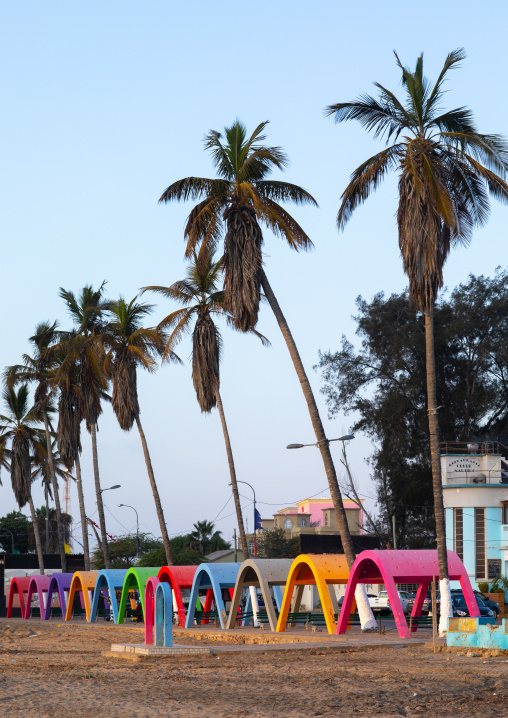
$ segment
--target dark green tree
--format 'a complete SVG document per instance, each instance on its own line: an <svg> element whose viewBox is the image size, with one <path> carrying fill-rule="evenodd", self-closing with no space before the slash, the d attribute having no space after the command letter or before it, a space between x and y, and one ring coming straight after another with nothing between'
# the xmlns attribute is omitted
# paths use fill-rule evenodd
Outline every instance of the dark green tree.
<svg viewBox="0 0 508 718"><path fill-rule="evenodd" d="M372 439L374 450L370 458L380 513L387 539L391 534L391 519L395 514L398 548L432 547L435 543L432 474L427 418L425 322L405 293L386 297L380 292L369 302L359 297L357 301L357 334L361 343L358 349L344 336L340 350L320 353L320 364L330 416L343 412L354 415L353 431L363 432ZM436 388L440 409L440 428L443 441L498 440L508 445L508 272L499 270L493 278L473 276L436 302L434 309L436 372Z"/></svg>
<svg viewBox="0 0 508 718"><path fill-rule="evenodd" d="M257 541L258 557L266 559L271 558L296 558L300 552L299 541L297 537L290 538L286 538L285 531L281 528L275 528L271 530L265 530L258 535Z"/></svg>
<svg viewBox="0 0 508 718"><path fill-rule="evenodd" d="M29 548L29 532L31 528L31 523L24 514L18 511L12 511L0 518L0 548L6 553L12 553L13 542L14 544L14 551L24 554L28 552Z"/></svg>

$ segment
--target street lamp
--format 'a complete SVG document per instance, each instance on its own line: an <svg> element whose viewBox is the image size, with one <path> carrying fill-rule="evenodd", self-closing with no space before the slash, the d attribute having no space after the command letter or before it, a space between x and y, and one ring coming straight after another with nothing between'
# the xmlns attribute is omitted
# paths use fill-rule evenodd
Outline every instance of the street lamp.
<svg viewBox="0 0 508 718"><path fill-rule="evenodd" d="M237 483L241 483L245 484L249 486L253 492L254 499L253 503L254 507L254 556L255 558L257 556L256 533L256 498L254 488L248 482L242 481L238 481L237 479ZM230 481L229 485L232 486L232 484Z"/></svg>
<svg viewBox="0 0 508 718"><path fill-rule="evenodd" d="M100 488L101 495L104 491L111 490L121 488L121 485L115 485L107 488L101 489Z"/></svg>
<svg viewBox="0 0 508 718"><path fill-rule="evenodd" d="M139 522L138 513L136 509L132 506L123 504L119 504L118 507L128 507L134 510L136 514L136 521L137 547L137 564L139 564L140 554L139 530ZM111 488L115 488L117 487L113 487Z"/></svg>
<svg viewBox="0 0 508 718"><path fill-rule="evenodd" d="M287 445L286 449L297 449L310 446L314 446L318 447L322 444L328 444L333 441L344 441L351 440L355 438L355 434L350 434L334 439L326 439L322 441L314 443L308 444L297 444L295 443Z"/></svg>

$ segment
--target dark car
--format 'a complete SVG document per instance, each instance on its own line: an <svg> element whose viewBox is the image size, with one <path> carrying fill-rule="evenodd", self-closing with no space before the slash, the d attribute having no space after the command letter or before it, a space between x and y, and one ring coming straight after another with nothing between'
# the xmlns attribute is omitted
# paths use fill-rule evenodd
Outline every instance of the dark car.
<svg viewBox="0 0 508 718"><path fill-rule="evenodd" d="M464 595L454 592L452 595L452 601L453 617L466 617L470 615ZM486 606L481 596L475 595L476 601L480 612L480 616L483 617L495 618L495 612Z"/></svg>
<svg viewBox="0 0 508 718"><path fill-rule="evenodd" d="M476 597L480 598L484 605L491 609L495 613L496 620L500 612L500 608L498 603L489 599L483 594L477 590L473 590ZM462 590L458 589L454 589L451 591L452 597L455 595L463 595Z"/></svg>

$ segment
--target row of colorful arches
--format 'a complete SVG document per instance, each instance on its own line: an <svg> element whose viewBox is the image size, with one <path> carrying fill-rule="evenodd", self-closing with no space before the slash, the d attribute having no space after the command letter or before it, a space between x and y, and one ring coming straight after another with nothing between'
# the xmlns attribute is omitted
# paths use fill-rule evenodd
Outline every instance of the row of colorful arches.
<svg viewBox="0 0 508 718"><path fill-rule="evenodd" d="M139 611L145 619L145 643L153 643L154 598L158 583L169 584L179 624L189 629L194 626L198 611L207 618L214 603L216 617L222 629L231 629L244 624L250 608L248 603L243 612L238 610L245 587L257 586L263 598L267 621L272 631L285 631L289 615L299 614L303 590L306 585L315 585L318 589L324 622L329 633L344 633L355 604L355 592L358 584L385 584L399 636L409 637L410 632L397 590L397 583L413 583L419 586L412 610L412 618L420 617L430 581L439 578L437 550L409 551L375 551L365 551L358 555L350 572L343 554L301 555L294 559L248 559L242 563L204 564L197 566L170 566L146 568L137 567L124 570L80 571L73 574L54 573L50 576L36 576L13 579L10 587L7 617L11 616L14 597L18 596L23 618L31 618L33 598L38 598L41 620L48 620L57 604L65 621L71 620L77 596L88 621L95 622L102 599L108 601L115 624L124 623L130 592L138 591L140 602ZM448 551L449 580L460 582L472 618L479 614L471 585L462 561L454 552ZM347 586L340 612L333 587L339 584ZM183 595L190 590L190 598L186 608ZM231 600L225 603L224 594ZM225 604L230 603L228 613ZM411 630L416 630L416 621Z"/></svg>

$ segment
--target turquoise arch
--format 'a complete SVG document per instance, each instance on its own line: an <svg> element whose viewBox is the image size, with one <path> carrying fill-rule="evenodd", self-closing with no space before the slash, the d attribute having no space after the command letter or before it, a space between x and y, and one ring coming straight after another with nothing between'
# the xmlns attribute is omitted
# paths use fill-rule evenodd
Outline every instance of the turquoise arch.
<svg viewBox="0 0 508 718"><path fill-rule="evenodd" d="M102 569L98 575L96 581L91 608L89 622L95 622L97 615L100 597L103 591L108 591L112 607L114 624L118 623L119 608L116 596L116 590L122 590L126 574L128 569Z"/></svg>
<svg viewBox="0 0 508 718"><path fill-rule="evenodd" d="M195 615L196 608L196 604L199 594L199 590L212 590L214 599L216 604L221 628L225 629L227 620L225 608L222 596L222 589L234 589L241 563L226 563L224 564L200 564L197 569L194 578L189 601L189 607L186 619L186 628L192 627Z"/></svg>

